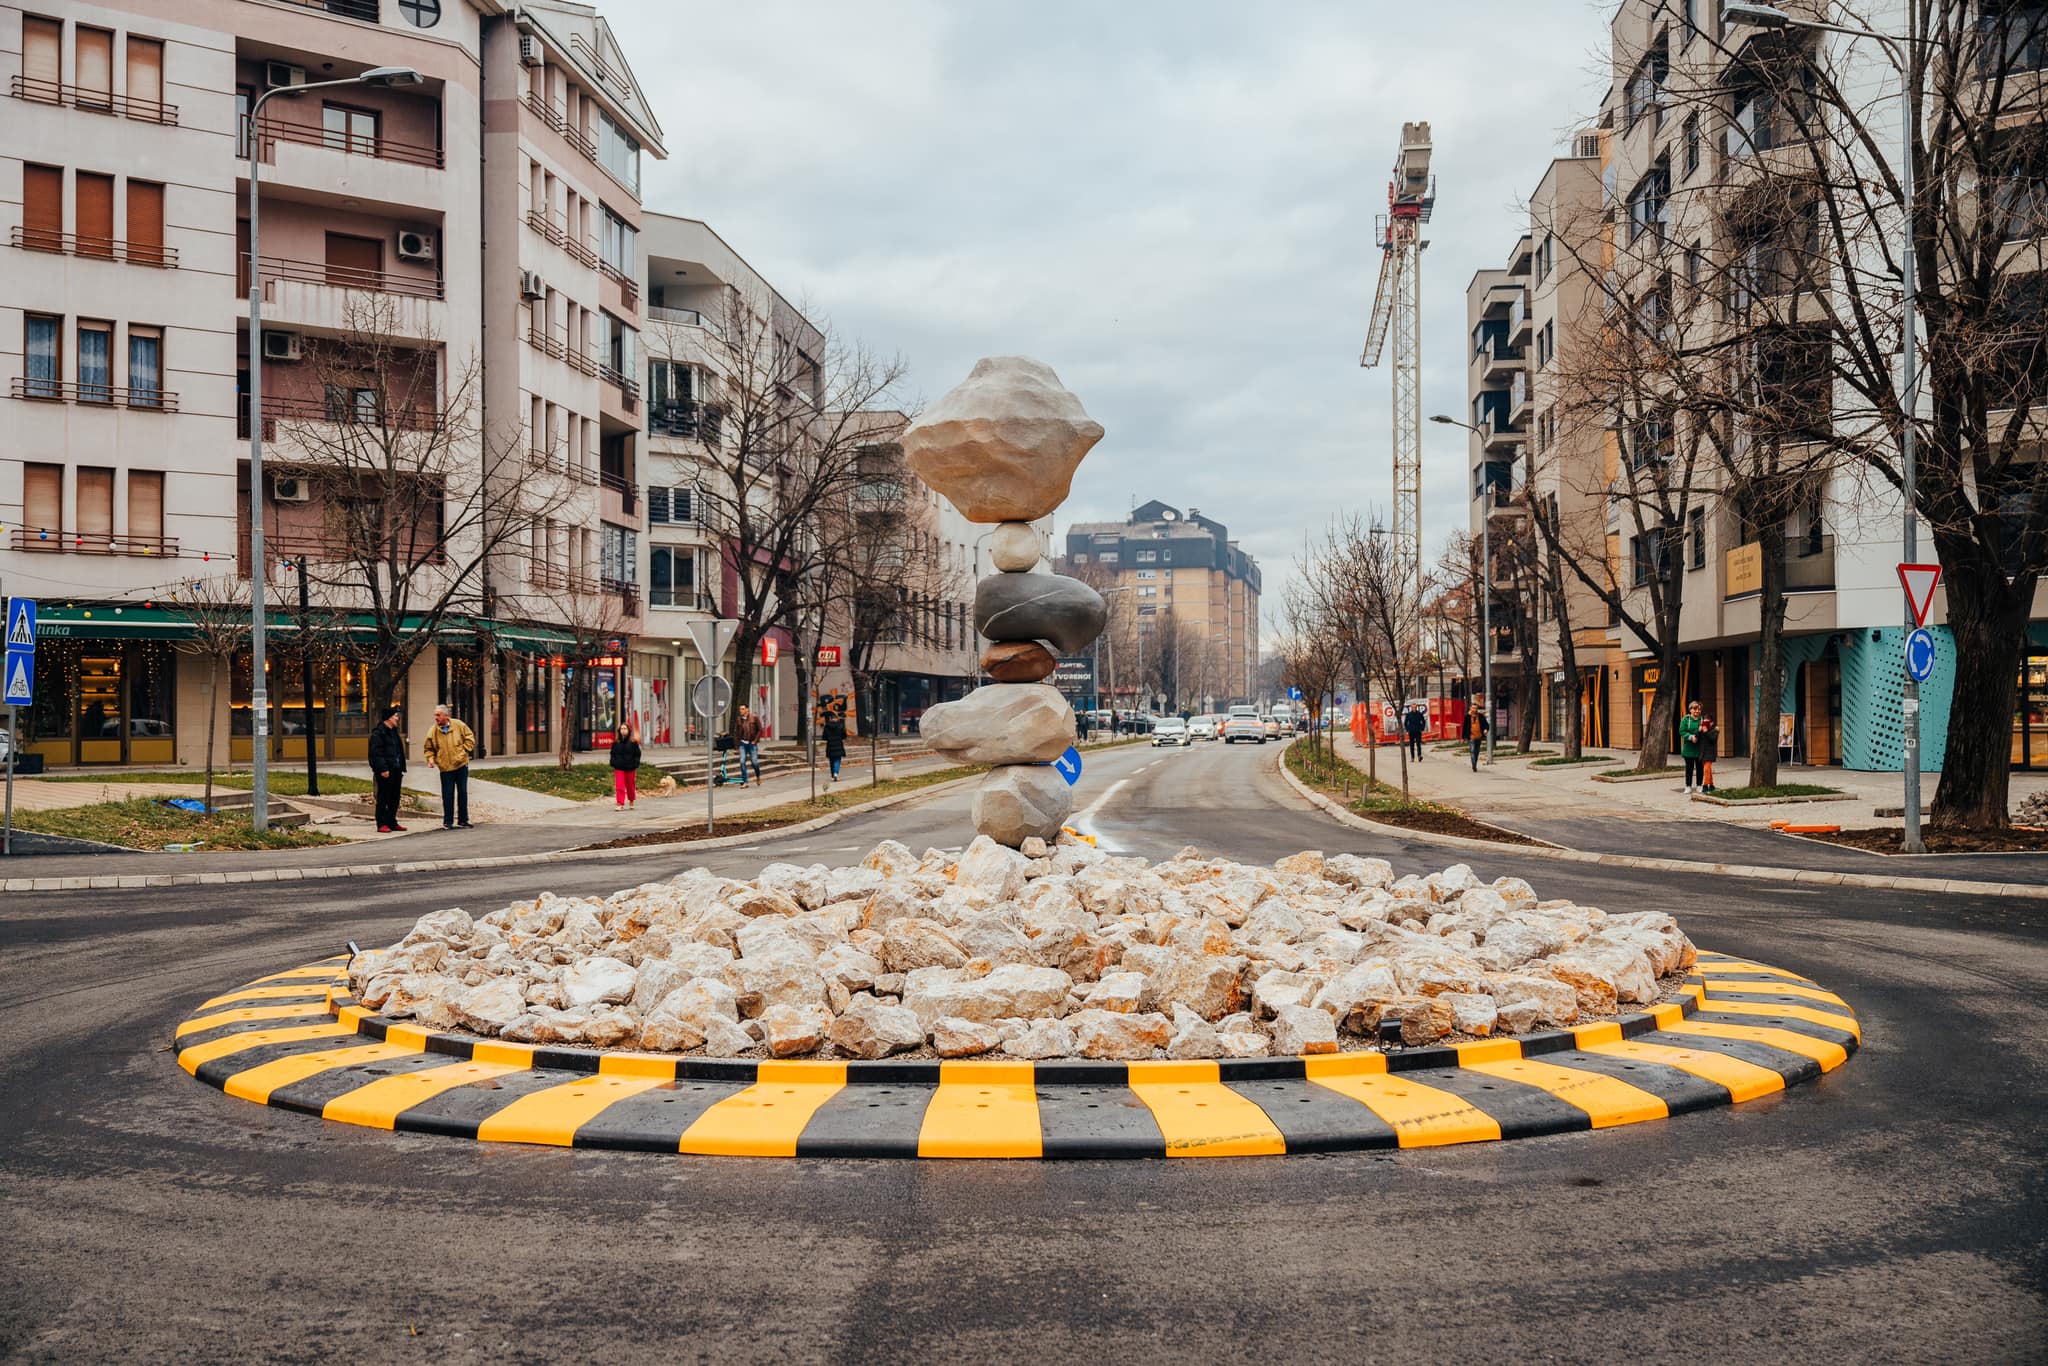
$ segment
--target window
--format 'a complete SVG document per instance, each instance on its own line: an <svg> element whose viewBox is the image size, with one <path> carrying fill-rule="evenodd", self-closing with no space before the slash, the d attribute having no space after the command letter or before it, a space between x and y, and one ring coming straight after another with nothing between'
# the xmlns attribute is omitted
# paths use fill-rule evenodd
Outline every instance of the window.
<svg viewBox="0 0 2048 1366"><path fill-rule="evenodd" d="M650 486L647 490L649 524L689 524L695 521L695 490L693 486L680 485L676 486Z"/></svg>
<svg viewBox="0 0 2048 1366"><path fill-rule="evenodd" d="M1701 154L1701 135L1697 115L1691 115L1685 121L1683 127L1683 178L1689 178L1698 170Z"/></svg>
<svg viewBox="0 0 2048 1366"><path fill-rule="evenodd" d="M1098 563L1105 565L1113 565L1119 563L1120 551L1101 551L1098 556Z"/></svg>
<svg viewBox="0 0 2048 1366"><path fill-rule="evenodd" d="M383 241L379 239L329 232L325 236L325 284L350 288L377 288L382 277Z"/></svg>
<svg viewBox="0 0 2048 1366"><path fill-rule="evenodd" d="M112 324L108 322L81 320L78 326L78 397L81 402L109 403L113 400L112 351Z"/></svg>
<svg viewBox="0 0 2048 1366"><path fill-rule="evenodd" d="M1625 112L1626 129L1630 130L1645 117L1661 118L1663 106L1663 87L1668 74L1667 43L1664 35L1660 34L1652 40L1651 49L1627 84Z"/></svg>
<svg viewBox="0 0 2048 1366"><path fill-rule="evenodd" d="M137 543L151 549L159 548L163 535L163 505L164 475L162 471L131 470L128 475L127 524L126 538L133 546Z"/></svg>
<svg viewBox="0 0 2048 1366"><path fill-rule="evenodd" d="M1661 234L1667 220L1670 179L1668 165L1661 161L1639 181L1628 200L1629 226L1629 240L1633 242L1645 233Z"/></svg>
<svg viewBox="0 0 2048 1366"><path fill-rule="evenodd" d="M600 164L620 182L637 195L640 188L639 145L636 139L618 124L601 108L598 112Z"/></svg>
<svg viewBox="0 0 2048 1366"><path fill-rule="evenodd" d="M62 319L58 316L29 314L25 317L26 391L28 397L55 398L60 396L62 375L60 335Z"/></svg>
<svg viewBox="0 0 2048 1366"><path fill-rule="evenodd" d="M322 108L323 145L329 148L355 154L376 156L379 144L379 116L376 111L327 102Z"/></svg>
<svg viewBox="0 0 2048 1366"><path fill-rule="evenodd" d="M637 583L637 569L634 534L627 529L608 523L600 523L600 577L606 587L630 585Z"/></svg>
<svg viewBox="0 0 2048 1366"><path fill-rule="evenodd" d="M341 385L326 385L324 399L326 419L331 422L347 425L376 426L378 407L376 391L372 388Z"/></svg>
<svg viewBox="0 0 2048 1366"><path fill-rule="evenodd" d="M1670 580L1675 574L1678 537L1661 529L1654 529L1632 537L1630 541L1633 585L1639 587L1646 585L1654 577Z"/></svg>
<svg viewBox="0 0 2048 1366"><path fill-rule="evenodd" d="M600 363L610 371L609 377L623 384L632 383L631 377L637 373L636 345L637 333L608 312L599 313L599 345Z"/></svg>
<svg viewBox="0 0 2048 1366"><path fill-rule="evenodd" d="M441 18L441 0L398 0L398 8L405 19L416 27L426 30L435 27Z"/></svg>
<svg viewBox="0 0 2048 1366"><path fill-rule="evenodd" d="M1689 299L1696 298L1699 291L1703 266L1703 253L1699 244L1695 242L1687 247L1685 254L1685 275Z"/></svg>
<svg viewBox="0 0 2048 1366"><path fill-rule="evenodd" d="M236 132L236 158L245 162L252 150L249 121L254 99L253 88L245 86L238 86L236 92L235 124Z"/></svg>
<svg viewBox="0 0 2048 1366"><path fill-rule="evenodd" d="M2048 8L2038 0L1984 0L1978 18L1981 47L1979 61L1984 77L1990 79L2048 68Z"/></svg>
<svg viewBox="0 0 2048 1366"><path fill-rule="evenodd" d="M162 403L162 328L130 324L127 377L128 402L131 407L159 407Z"/></svg>
<svg viewBox="0 0 2048 1366"><path fill-rule="evenodd" d="M1084 566L1090 564L1090 555L1085 552L1072 555L1073 562L1077 565Z"/></svg>
<svg viewBox="0 0 2048 1366"><path fill-rule="evenodd" d="M76 250L81 255L112 257L114 253L114 178L110 175L80 172L75 177L75 200Z"/></svg>
<svg viewBox="0 0 2048 1366"><path fill-rule="evenodd" d="M111 468L82 466L76 470L76 501L75 542L82 542L82 548L105 550L113 536L113 496L114 472Z"/></svg>
<svg viewBox="0 0 2048 1366"><path fill-rule="evenodd" d="M1689 512L1690 566L1692 570L1704 569L1707 559L1705 513L1703 509L1694 508Z"/></svg>
<svg viewBox="0 0 2048 1366"><path fill-rule="evenodd" d="M695 551L689 548L656 546L650 550L650 572L649 601L652 606L692 606L695 599Z"/></svg>
<svg viewBox="0 0 2048 1366"><path fill-rule="evenodd" d="M1137 563L1157 563L1158 553L1155 549L1142 549L1134 552L1134 558Z"/></svg>
<svg viewBox="0 0 2048 1366"><path fill-rule="evenodd" d="M601 259L616 271L631 279L635 272L637 256L637 230L607 208L603 208L602 215Z"/></svg>
<svg viewBox="0 0 2048 1366"><path fill-rule="evenodd" d="M131 179L127 183L126 228L126 258L140 264L162 265L166 259L164 251L164 185Z"/></svg>
<svg viewBox="0 0 2048 1366"><path fill-rule="evenodd" d="M54 103L61 98L61 21L25 15L22 21L23 45L23 93L25 98Z"/></svg>
<svg viewBox="0 0 2048 1366"><path fill-rule="evenodd" d="M1651 463L1667 463L1675 457L1675 438L1671 416L1667 413L1653 413L1639 419L1634 426L1633 438L1630 444L1630 463L1632 469L1640 469Z"/></svg>
<svg viewBox="0 0 2048 1366"><path fill-rule="evenodd" d="M162 41L130 35L126 40L126 94L131 114L145 113L150 117L161 118L163 109Z"/></svg>
<svg viewBox="0 0 2048 1366"><path fill-rule="evenodd" d="M23 247L34 250L63 251L63 172L61 168L28 164L23 165Z"/></svg>
<svg viewBox="0 0 2048 1366"><path fill-rule="evenodd" d="M74 71L75 97L78 107L107 110L112 108L112 72L113 34L109 31L80 25L76 28Z"/></svg>
<svg viewBox="0 0 2048 1366"><path fill-rule="evenodd" d="M39 532L57 533L62 527L62 489L63 465L31 462L24 465L24 490L23 519L27 526ZM55 549L55 544L42 548Z"/></svg>

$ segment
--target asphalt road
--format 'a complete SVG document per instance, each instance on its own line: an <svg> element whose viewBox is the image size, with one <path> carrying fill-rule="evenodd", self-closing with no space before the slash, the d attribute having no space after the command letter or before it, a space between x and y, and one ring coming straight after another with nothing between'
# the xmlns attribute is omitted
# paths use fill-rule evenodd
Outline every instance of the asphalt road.
<svg viewBox="0 0 2048 1366"><path fill-rule="evenodd" d="M1517 862L1511 852L1474 859L1481 873L1523 872L1546 894L1677 912L1700 944L1807 972L1858 1007L1866 1042L1839 1072L1773 1099L1599 1133L1393 1154L1127 1163L973 1163L708 1159L486 1145L338 1126L229 1099L179 1072L166 1046L172 1025L205 995L359 941L387 942L421 911L455 903L480 911L536 889L532 869L315 884L9 897L0 908L0 1205L7 1272L0 1279L0 1353L26 1360L1070 1360L1720 1359L2024 1360L2048 1354L2048 1077L2038 1042L2048 1024L2048 911L2035 902L1921 897ZM1255 861L1307 847L1381 854L1412 870L1453 861L1426 846L1359 835L1304 807L1270 774L1274 749L1209 745L1190 752L1127 750L1093 757L1082 796L1105 847L1162 857L1189 843ZM707 854L711 866L741 873L775 857L849 861L886 834L917 847L961 842L966 798L953 795L786 841ZM542 884L597 892L679 868L680 861L549 866Z"/></svg>

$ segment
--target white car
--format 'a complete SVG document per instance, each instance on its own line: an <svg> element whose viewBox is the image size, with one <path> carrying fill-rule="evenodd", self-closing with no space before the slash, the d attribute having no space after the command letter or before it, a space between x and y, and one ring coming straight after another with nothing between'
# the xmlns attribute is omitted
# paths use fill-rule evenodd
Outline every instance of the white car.
<svg viewBox="0 0 2048 1366"><path fill-rule="evenodd" d="M1204 740L1214 740L1219 738L1219 729L1216 717L1204 715L1193 718L1188 724L1187 731L1189 741Z"/></svg>
<svg viewBox="0 0 2048 1366"><path fill-rule="evenodd" d="M1161 717L1155 723L1152 733L1152 743L1154 747L1170 745L1183 747L1191 742L1187 723L1179 717Z"/></svg>
<svg viewBox="0 0 2048 1366"><path fill-rule="evenodd" d="M1232 708L1224 725L1223 738L1226 744L1235 743L1241 740L1249 740L1264 744L1267 737L1264 723L1254 707L1247 705Z"/></svg>

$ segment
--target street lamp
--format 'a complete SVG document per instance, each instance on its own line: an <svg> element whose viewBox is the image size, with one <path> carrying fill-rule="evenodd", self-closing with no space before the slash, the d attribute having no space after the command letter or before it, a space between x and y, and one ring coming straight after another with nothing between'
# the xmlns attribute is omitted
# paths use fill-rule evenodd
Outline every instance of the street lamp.
<svg viewBox="0 0 2048 1366"><path fill-rule="evenodd" d="M1906 45L1916 40L1883 34L1863 27L1834 24L1797 17L1773 5L1727 0L1722 9L1722 19L1766 30L1800 29L1873 39L1885 45L1900 73L1901 135L1900 180L1903 210L1901 265L1901 429L1900 442L1903 562L1914 563L1918 559L1915 519L1916 487L1917 345L1915 231L1914 110ZM1921 827L1919 685L1907 668L1902 699L1904 816L1902 853L1925 853ZM1904 624L1909 636L1918 623L1902 584L1906 605Z"/></svg>
<svg viewBox="0 0 2048 1366"><path fill-rule="evenodd" d="M1481 713L1486 727L1487 763L1494 763L1494 731L1491 714L1493 702L1491 683L1492 640L1490 622L1491 590L1490 535L1492 485L1490 479L1486 486L1489 505L1482 509L1482 560L1484 575L1481 586L1482 618L1481 652L1485 711ZM1429 419L1434 423L1459 427L1477 435L1477 427L1440 413Z"/></svg>
<svg viewBox="0 0 2048 1366"><path fill-rule="evenodd" d="M265 102L276 95L296 96L323 89L350 86L396 86L422 83L424 76L408 67L375 67L351 78L269 88L254 101L247 114L249 185L248 409L250 434L250 505L252 609L251 653L252 769L252 828L260 832L268 829L268 736L264 586L266 570L263 534L263 488L261 386L262 374L261 287L259 231L260 156L261 152L260 113ZM305 712L310 722L313 699L305 698ZM308 725L306 739L309 753L314 740ZM302 560L299 569L302 583L306 572Z"/></svg>

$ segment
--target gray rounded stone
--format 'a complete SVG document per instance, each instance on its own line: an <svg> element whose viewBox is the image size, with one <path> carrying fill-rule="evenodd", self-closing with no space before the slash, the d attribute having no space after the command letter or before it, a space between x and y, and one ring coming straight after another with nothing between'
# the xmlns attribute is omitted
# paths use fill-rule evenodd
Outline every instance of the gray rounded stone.
<svg viewBox="0 0 2048 1366"><path fill-rule="evenodd" d="M1072 789L1052 767L1041 765L1008 765L992 769L979 784L971 805L971 818L977 832L1013 849L1031 837L1053 842L1072 810Z"/></svg>
<svg viewBox="0 0 2048 1366"><path fill-rule="evenodd" d="M976 587L974 618L978 633L992 641L1046 640L1059 654L1076 654L1094 641L1107 623L1107 607L1102 597L1087 585L1067 576L1047 574L1001 573L981 578Z"/></svg>
<svg viewBox="0 0 2048 1366"><path fill-rule="evenodd" d="M1036 568L1041 558L1041 541L1037 532L1029 523L1012 521L1000 524L990 536L990 552L993 563L999 571L1015 573L1028 572Z"/></svg>

